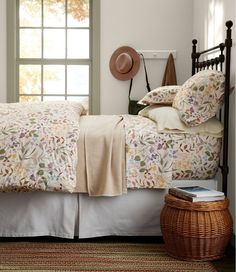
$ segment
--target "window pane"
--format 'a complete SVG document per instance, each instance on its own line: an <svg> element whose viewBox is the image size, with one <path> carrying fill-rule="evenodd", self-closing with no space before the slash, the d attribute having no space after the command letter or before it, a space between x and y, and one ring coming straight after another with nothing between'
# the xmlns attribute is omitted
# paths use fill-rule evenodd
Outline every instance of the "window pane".
<svg viewBox="0 0 236 272"><path fill-rule="evenodd" d="M48 59L57 58L65 58L65 30L47 29L45 29L44 32L44 58L50 58Z"/></svg>
<svg viewBox="0 0 236 272"><path fill-rule="evenodd" d="M60 27L60 26L64 27L65 25L65 1L63 0L44 0L44 26L49 27Z"/></svg>
<svg viewBox="0 0 236 272"><path fill-rule="evenodd" d="M35 29L21 29L20 32L20 58L41 58L41 30Z"/></svg>
<svg viewBox="0 0 236 272"><path fill-rule="evenodd" d="M18 0L19 13L16 13L17 26L19 26L17 34L19 37L19 44L15 48L19 48L17 64L19 78L17 75L18 96L20 102L32 101L52 101L65 100L78 101L83 104L86 109L89 109L90 93L90 64L89 60L90 56L90 25L92 21L90 18L90 0Z"/></svg>
<svg viewBox="0 0 236 272"><path fill-rule="evenodd" d="M69 101L77 101L81 103L84 107L87 112L89 108L89 100L88 96L68 96L67 99Z"/></svg>
<svg viewBox="0 0 236 272"><path fill-rule="evenodd" d="M39 65L20 65L19 70L19 90L20 94L41 94L41 66Z"/></svg>
<svg viewBox="0 0 236 272"><path fill-rule="evenodd" d="M79 0L81 1L75 0L68 0L68 9L67 7L68 15L68 26L71 27L89 27L89 0Z"/></svg>
<svg viewBox="0 0 236 272"><path fill-rule="evenodd" d="M41 26L41 0L33 0L35 1L29 0L20 0L19 5L19 10L20 8L19 14L20 20L20 24L21 28L23 25L24 27L28 26L33 27L37 27Z"/></svg>
<svg viewBox="0 0 236 272"><path fill-rule="evenodd" d="M67 70L67 93L70 94L76 95L81 94L88 94L89 92L89 66L87 65L68 65Z"/></svg>
<svg viewBox="0 0 236 272"><path fill-rule="evenodd" d="M19 99L20 102L40 102L41 101L41 97L39 96L20 96Z"/></svg>
<svg viewBox="0 0 236 272"><path fill-rule="evenodd" d="M65 100L65 96L44 96L43 99L43 101L61 101Z"/></svg>
<svg viewBox="0 0 236 272"><path fill-rule="evenodd" d="M68 29L68 58L79 58L84 59L89 58L89 30L85 29L79 29L81 30L75 29Z"/></svg>
<svg viewBox="0 0 236 272"><path fill-rule="evenodd" d="M44 68L44 94L64 94L65 92L65 66L63 65L45 65Z"/></svg>

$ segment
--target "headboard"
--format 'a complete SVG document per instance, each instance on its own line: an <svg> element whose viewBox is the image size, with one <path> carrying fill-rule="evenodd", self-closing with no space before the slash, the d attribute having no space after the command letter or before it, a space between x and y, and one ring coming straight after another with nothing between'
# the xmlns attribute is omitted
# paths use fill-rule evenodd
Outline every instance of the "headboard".
<svg viewBox="0 0 236 272"><path fill-rule="evenodd" d="M223 121L224 125L223 144L223 151L222 162L219 167L221 168L222 176L222 190L227 196L227 179L229 170L228 163L228 143L229 121L229 106L230 84L230 76L231 54L232 41L231 36L231 29L233 25L233 21L227 21L225 25L227 29L226 32L226 37L225 42L218 45L209 49L197 53L197 41L195 38L192 42L192 75L201 70L206 69L214 69L224 71L225 75L225 93L224 98ZM210 53L214 53L216 51L221 51L217 57L207 60L200 60L203 56ZM221 111L220 113L220 121L221 119Z"/></svg>

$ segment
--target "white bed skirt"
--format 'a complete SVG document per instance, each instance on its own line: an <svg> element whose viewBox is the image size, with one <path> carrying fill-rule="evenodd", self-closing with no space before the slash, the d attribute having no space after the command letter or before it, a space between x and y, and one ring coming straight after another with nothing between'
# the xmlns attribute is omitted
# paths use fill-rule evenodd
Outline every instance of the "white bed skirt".
<svg viewBox="0 0 236 272"><path fill-rule="evenodd" d="M129 236L157 236L161 235L160 224L160 213L164 204L164 196L168 190L160 189L139 189L133 190L129 189L127 195L115 197L89 197L85 194L75 194L40 192L26 193L0 193L0 237L7 237L46 236L52 236L66 238L74 238L74 236L81 238L87 238L112 235ZM207 181L173 181L173 186L201 185L213 189L217 189L217 180L209 180Z"/></svg>
<svg viewBox="0 0 236 272"><path fill-rule="evenodd" d="M0 193L0 236L5 237L14 237L37 236L52 236L66 238L73 238L77 230L75 230L76 222L78 222L78 196L74 194L54 193L44 192L32 192L28 193Z"/></svg>

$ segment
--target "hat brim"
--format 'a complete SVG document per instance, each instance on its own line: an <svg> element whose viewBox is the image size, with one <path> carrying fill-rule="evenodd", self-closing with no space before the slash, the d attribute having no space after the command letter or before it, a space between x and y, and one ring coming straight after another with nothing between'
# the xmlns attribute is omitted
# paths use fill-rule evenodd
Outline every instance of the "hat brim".
<svg viewBox="0 0 236 272"><path fill-rule="evenodd" d="M136 75L139 70L140 66L140 57L138 53L132 48L128 46L123 46L114 51L114 52L111 57L109 65L112 75L119 80L124 80L122 81L128 80L132 78ZM129 54L133 61L133 65L130 71L126 73L121 73L116 69L116 65L115 64L118 56L123 53L125 53Z"/></svg>

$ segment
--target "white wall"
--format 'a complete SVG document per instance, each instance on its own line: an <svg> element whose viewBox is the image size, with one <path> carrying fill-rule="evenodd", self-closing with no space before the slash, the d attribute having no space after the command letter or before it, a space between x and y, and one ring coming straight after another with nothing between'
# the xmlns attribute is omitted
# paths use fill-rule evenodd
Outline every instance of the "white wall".
<svg viewBox="0 0 236 272"><path fill-rule="evenodd" d="M235 59L236 45L235 39L236 37L236 21L235 0L194 0L194 9L193 36L197 38L201 47L207 47L207 45L212 46L223 41L225 36L225 22L228 20L232 20L234 23L232 35L233 37L233 43L231 73L231 85L236 87L236 79L235 75L236 69L235 65L236 65ZM236 166L235 161L235 104L235 91L230 97L230 105L229 136L229 169L228 192L228 196L230 200L230 209L231 213L235 219L235 170ZM234 234L235 232L235 224L234 226Z"/></svg>
<svg viewBox="0 0 236 272"><path fill-rule="evenodd" d="M177 49L177 59L175 60L178 84L182 84L190 74L190 58L192 27L192 0L180 0L176 1L168 0L101 0L101 102L101 114L118 114L127 112L128 96L129 81L123 82L115 79L111 74L109 70L109 61L114 50L123 45L128 45L136 49L157 49L161 50L168 49ZM0 70L0 102L6 102L6 0L0 0L0 57L1 61ZM150 87L154 88L160 85L163 76L166 60L147 60L146 63L149 75ZM132 93L134 98L140 98L146 93L143 69L143 66L134 80Z"/></svg>
<svg viewBox="0 0 236 272"><path fill-rule="evenodd" d="M6 102L6 0L0 0L0 103L2 102Z"/></svg>
<svg viewBox="0 0 236 272"><path fill-rule="evenodd" d="M193 14L192 5L192 0L177 0L179 1L167 0L101 0L101 114L114 114L127 113L129 81L119 81L112 76L109 69L109 61L112 54L118 47L125 45L131 46L136 49L156 49L160 50L171 49L177 50L177 56L175 63L178 83L182 84L191 73L191 58L192 18ZM150 85L152 89L159 86L163 76L166 60L147 60L146 63L149 76ZM132 93L132 98L141 98L146 92L146 87L143 66L134 78Z"/></svg>

